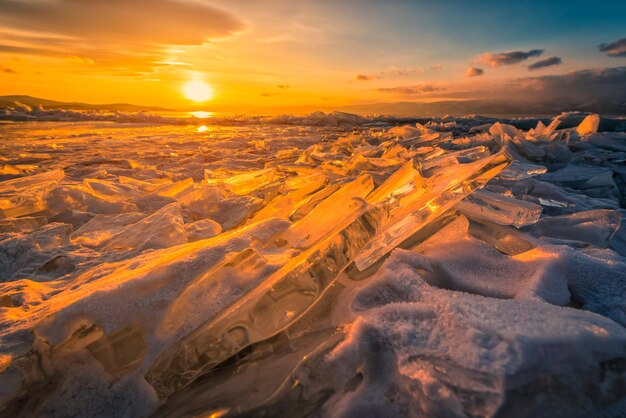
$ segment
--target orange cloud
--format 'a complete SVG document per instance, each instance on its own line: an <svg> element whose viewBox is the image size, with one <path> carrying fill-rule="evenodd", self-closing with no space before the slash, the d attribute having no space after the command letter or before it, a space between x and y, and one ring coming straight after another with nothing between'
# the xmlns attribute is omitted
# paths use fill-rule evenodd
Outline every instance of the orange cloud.
<svg viewBox="0 0 626 418"><path fill-rule="evenodd" d="M172 0L66 0L28 1L5 0L0 2L0 25L5 29L0 32L0 52L59 57L81 57L86 61L101 66L130 68L136 70L147 70L159 62L168 62L164 51L168 45L200 45L210 40L235 35L246 30L248 25L230 13L200 2L187 2Z"/></svg>
<svg viewBox="0 0 626 418"><path fill-rule="evenodd" d="M480 76L484 74L484 70L482 68L474 67L468 67L465 74L467 78L468 77L475 77Z"/></svg>

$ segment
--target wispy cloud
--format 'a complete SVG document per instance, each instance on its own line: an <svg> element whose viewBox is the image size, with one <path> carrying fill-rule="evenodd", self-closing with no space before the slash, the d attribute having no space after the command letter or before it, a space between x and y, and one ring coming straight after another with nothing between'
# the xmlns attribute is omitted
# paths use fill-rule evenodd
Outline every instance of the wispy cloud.
<svg viewBox="0 0 626 418"><path fill-rule="evenodd" d="M482 68L474 67L468 67L465 74L467 78L468 77L475 77L480 76L484 74L484 70Z"/></svg>
<svg viewBox="0 0 626 418"><path fill-rule="evenodd" d="M397 95L410 96L416 96L423 95L429 93L445 91L448 89L435 83L426 83L428 84L423 84L407 86L389 87L375 89L379 92Z"/></svg>
<svg viewBox="0 0 626 418"><path fill-rule="evenodd" d="M598 49L602 52L606 52L608 56L615 57L626 57L626 38L622 38L614 42L609 43L605 43L598 45Z"/></svg>
<svg viewBox="0 0 626 418"><path fill-rule="evenodd" d="M392 76L407 77L422 73L425 71L423 67L392 67L387 71L382 73L384 74Z"/></svg>
<svg viewBox="0 0 626 418"><path fill-rule="evenodd" d="M533 57L539 56L543 54L543 49L533 49L528 51L510 51L498 53L488 52L479 56L478 61L488 66L495 67L519 63Z"/></svg>
<svg viewBox="0 0 626 418"><path fill-rule="evenodd" d="M560 57L554 56L541 60L540 60L528 66L528 70L530 70L530 71L539 69L547 67L554 66L562 64L562 60Z"/></svg>
<svg viewBox="0 0 626 418"><path fill-rule="evenodd" d="M357 74L355 78L358 81L370 81L375 79L377 77L375 77L371 75L361 74Z"/></svg>

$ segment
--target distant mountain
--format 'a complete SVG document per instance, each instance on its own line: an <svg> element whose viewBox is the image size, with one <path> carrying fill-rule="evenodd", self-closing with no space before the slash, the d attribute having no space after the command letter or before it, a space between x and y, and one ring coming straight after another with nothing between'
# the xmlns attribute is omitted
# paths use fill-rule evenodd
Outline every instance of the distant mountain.
<svg viewBox="0 0 626 418"><path fill-rule="evenodd" d="M65 102L49 100L25 95L10 95L6 96L0 96L0 108L5 107L15 107L15 101L30 107L34 107L41 106L46 109L82 110L99 110L122 111L136 112L145 111L169 111L169 109L153 106L143 106L124 103L104 104L90 104L75 102Z"/></svg>
<svg viewBox="0 0 626 418"><path fill-rule="evenodd" d="M409 102L375 103L335 107L330 105L323 107L315 107L315 110L331 111L336 110L359 114L380 114L396 116L419 117L452 115L457 116L475 114L490 116L509 116L524 115L528 116L553 115L569 111L591 112L606 115L626 116L626 98L622 102L608 101L599 101L577 102L565 99L552 100L544 102L524 102L497 100L451 100L431 102ZM161 111L171 111L173 110L154 106L143 106L124 103L104 104L91 104L75 102L66 102L56 101L24 95L0 96L0 108L7 107L16 107L15 101L31 107L41 106L46 109L85 110L101 110L134 112ZM216 111L237 114L243 113L264 114L268 112L272 114L283 113L309 113L314 109L310 106L301 106L297 107L287 106L276 108L255 107L248 109L240 106L218 107L210 109Z"/></svg>
<svg viewBox="0 0 626 418"><path fill-rule="evenodd" d="M337 109L343 111L361 114L384 114L402 116L424 116L463 115L473 114L490 115L552 115L570 111L592 112L607 115L626 115L626 102L594 101L581 103L563 99L538 103L508 101L498 100L458 100L440 101L428 103L424 102L411 102L379 103L345 106Z"/></svg>

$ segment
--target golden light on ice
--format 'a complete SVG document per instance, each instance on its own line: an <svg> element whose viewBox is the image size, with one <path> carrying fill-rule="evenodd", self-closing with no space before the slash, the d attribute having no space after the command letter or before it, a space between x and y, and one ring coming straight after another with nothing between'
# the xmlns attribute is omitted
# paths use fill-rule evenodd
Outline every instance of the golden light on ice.
<svg viewBox="0 0 626 418"><path fill-rule="evenodd" d="M205 119L211 117L213 114L213 112L205 111L194 111L189 113L196 118L201 119Z"/></svg>
<svg viewBox="0 0 626 418"><path fill-rule="evenodd" d="M207 101L213 98L213 90L211 86L203 81L199 80L193 80L186 83L183 87L183 92L186 97L191 100L199 103Z"/></svg>

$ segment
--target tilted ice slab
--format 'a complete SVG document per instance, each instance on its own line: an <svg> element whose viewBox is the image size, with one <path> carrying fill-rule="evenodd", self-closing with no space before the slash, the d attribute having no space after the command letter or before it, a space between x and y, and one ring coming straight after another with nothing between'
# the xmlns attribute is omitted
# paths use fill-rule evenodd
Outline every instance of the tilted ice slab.
<svg viewBox="0 0 626 418"><path fill-rule="evenodd" d="M518 227L532 224L538 221L541 215L542 210L541 206L533 203L519 200L511 197L505 196L485 190L478 190L457 204L457 209L466 215L470 217L489 221L504 225L512 225Z"/></svg>
<svg viewBox="0 0 626 418"><path fill-rule="evenodd" d="M46 207L45 203L43 199L49 191L57 185L65 176L64 170L54 170L33 175L0 182L0 218L8 218L19 217L43 211Z"/></svg>

